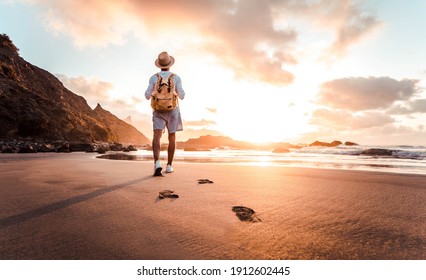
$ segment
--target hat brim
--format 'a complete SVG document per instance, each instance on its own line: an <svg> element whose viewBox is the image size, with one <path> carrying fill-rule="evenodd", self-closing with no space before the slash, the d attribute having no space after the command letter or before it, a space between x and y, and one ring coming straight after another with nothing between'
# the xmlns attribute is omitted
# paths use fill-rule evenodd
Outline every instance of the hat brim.
<svg viewBox="0 0 426 280"><path fill-rule="evenodd" d="M172 66L174 64L175 60L173 56L169 56L170 58L170 63L167 65L163 65L159 64L159 59L156 59L155 64L158 68L168 68Z"/></svg>

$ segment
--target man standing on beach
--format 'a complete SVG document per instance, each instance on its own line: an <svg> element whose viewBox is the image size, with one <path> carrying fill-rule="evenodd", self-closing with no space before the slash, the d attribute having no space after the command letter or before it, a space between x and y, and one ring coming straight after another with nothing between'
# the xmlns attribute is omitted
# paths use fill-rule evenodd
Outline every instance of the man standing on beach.
<svg viewBox="0 0 426 280"><path fill-rule="evenodd" d="M160 153L160 141L162 134L166 126L168 131L168 160L166 168L166 173L170 173L173 172L172 164L176 145L175 132L183 130L181 115L176 97L176 103L171 110L163 110L155 109L154 106L152 121L153 119L153 136L152 145L154 161L154 176L162 176L162 165L159 159ZM161 52L155 62L155 65L162 70L150 77L148 88L145 93L146 100L152 99L157 89L163 85L167 85L170 92L175 93L180 99L184 99L185 93L183 89L181 80L179 76L169 71L170 67L174 64L175 59L166 52Z"/></svg>

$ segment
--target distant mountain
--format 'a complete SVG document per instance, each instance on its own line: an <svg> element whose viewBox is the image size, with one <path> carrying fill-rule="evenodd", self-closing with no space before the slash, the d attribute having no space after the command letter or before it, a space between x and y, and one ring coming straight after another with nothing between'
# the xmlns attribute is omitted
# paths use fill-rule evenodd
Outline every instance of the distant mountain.
<svg viewBox="0 0 426 280"><path fill-rule="evenodd" d="M210 149L221 148L242 149L265 150L286 149L293 148L297 149L301 148L301 146L289 144L290 143L273 143L259 144L243 141L238 141L228 137L224 136L217 136L208 135L197 138L193 138L188 140L184 142L178 142L176 146L180 149L195 150Z"/></svg>
<svg viewBox="0 0 426 280"><path fill-rule="evenodd" d="M108 111L103 109L99 103L93 111L97 120L103 120L107 127L111 138L114 142L127 143L142 144L146 144L150 143L149 139L130 124L118 118L114 115Z"/></svg>
<svg viewBox="0 0 426 280"><path fill-rule="evenodd" d="M218 136L207 135L197 138L191 138L184 142L178 142L176 146L180 149L211 149L224 147L239 149L248 149L254 146L251 143L242 141L237 141L225 136Z"/></svg>
<svg viewBox="0 0 426 280"><path fill-rule="evenodd" d="M146 144L150 142L148 138L131 125L121 120L111 113L105 110L98 104L93 111L83 97L75 94L64 87L62 83L52 74L29 63L19 56L18 50L6 34L2 34L0 38L0 138L15 138L24 137L46 141L59 140L87 142L95 141L128 143L137 144Z"/></svg>
<svg viewBox="0 0 426 280"><path fill-rule="evenodd" d="M263 150L267 150L271 151L275 153L285 153L290 151L290 149L300 149L307 146L311 147L315 146L324 147L335 147L343 145L346 146L355 146L360 144L348 141L343 143L340 141L336 140L330 143L326 142L315 141L309 145L303 144L295 145L286 142L268 143L259 144L250 142L242 141L238 141L228 137L224 136L218 136L206 135L198 138L192 138L184 142L177 142L177 149L182 149L194 151L201 150L220 149L224 149L228 148L233 149L240 149Z"/></svg>

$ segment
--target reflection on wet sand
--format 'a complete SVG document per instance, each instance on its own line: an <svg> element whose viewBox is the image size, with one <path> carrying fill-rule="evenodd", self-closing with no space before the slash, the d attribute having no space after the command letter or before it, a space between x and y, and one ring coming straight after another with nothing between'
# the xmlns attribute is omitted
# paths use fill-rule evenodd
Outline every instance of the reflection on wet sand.
<svg viewBox="0 0 426 280"><path fill-rule="evenodd" d="M122 153L114 153L112 154L107 154L99 156L96 157L99 158L104 159L117 160L140 160L137 155L134 155Z"/></svg>

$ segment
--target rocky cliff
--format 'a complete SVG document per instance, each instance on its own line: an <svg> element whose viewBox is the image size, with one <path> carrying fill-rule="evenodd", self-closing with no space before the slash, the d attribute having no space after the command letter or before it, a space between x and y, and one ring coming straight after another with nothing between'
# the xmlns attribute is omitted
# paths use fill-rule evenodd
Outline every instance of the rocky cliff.
<svg viewBox="0 0 426 280"><path fill-rule="evenodd" d="M88 142L98 141L109 142L117 142L139 144L146 144L150 141L135 128L104 109L99 104L93 111L83 97L75 94L64 87L62 83L52 74L29 63L19 56L18 50L6 34L2 34L0 38L0 138L18 138L23 137L48 141L58 140Z"/></svg>

